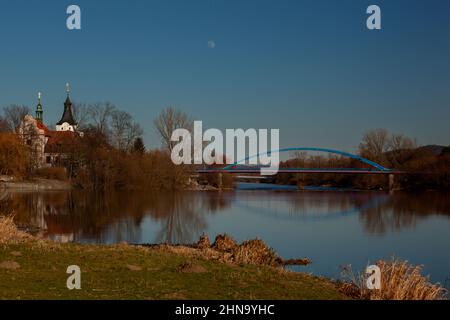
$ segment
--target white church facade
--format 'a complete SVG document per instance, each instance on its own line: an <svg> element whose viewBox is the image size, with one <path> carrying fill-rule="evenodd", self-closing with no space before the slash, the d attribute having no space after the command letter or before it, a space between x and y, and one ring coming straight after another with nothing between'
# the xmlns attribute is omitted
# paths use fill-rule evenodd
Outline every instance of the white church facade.
<svg viewBox="0 0 450 320"><path fill-rule="evenodd" d="M38 104L36 108L35 117L27 114L18 129L18 133L22 138L25 144L30 148L34 168L39 168L57 166L64 166L64 162L69 156L82 133L77 130L78 125L73 115L72 103L70 97L70 87L67 83L66 90L67 96L64 105L64 110L61 118L56 125L56 130L51 130L44 124L43 117L44 112L41 100L41 93L38 93Z"/></svg>

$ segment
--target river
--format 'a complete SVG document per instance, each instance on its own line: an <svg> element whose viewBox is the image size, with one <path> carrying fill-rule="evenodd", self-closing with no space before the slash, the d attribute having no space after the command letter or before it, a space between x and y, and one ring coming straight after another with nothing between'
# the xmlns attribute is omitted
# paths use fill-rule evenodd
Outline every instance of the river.
<svg viewBox="0 0 450 320"><path fill-rule="evenodd" d="M46 238L62 242L111 244L125 241L131 243L175 243L186 244L196 242L201 234L207 233L212 241L216 234L226 233L239 241L259 237L285 258L309 257L313 263L298 270L335 278L340 278L340 266L349 265L356 271L362 270L367 264L394 256L407 260L411 263L424 265L424 273L431 274L431 279L448 287L450 274L450 195L436 192L412 193L393 193L340 190L317 190L299 191L288 188L274 189L267 186L262 190L255 190L253 185L241 184L239 190L226 192L185 192L177 193L125 192L101 195L80 191L28 193L1 193L0 198L0 212L14 212L18 224L41 228L40 235Z"/></svg>

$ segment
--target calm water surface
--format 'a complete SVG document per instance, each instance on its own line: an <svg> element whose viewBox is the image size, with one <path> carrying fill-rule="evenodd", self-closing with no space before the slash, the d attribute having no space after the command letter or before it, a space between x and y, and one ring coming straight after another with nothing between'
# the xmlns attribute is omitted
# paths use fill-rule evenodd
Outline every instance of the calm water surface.
<svg viewBox="0 0 450 320"><path fill-rule="evenodd" d="M314 264L301 270L338 278L341 265L352 265L353 269L360 270L370 262L395 256L425 266L424 271L432 275L432 279L448 286L450 274L450 195L432 192L416 194L401 193L391 194L376 192L332 191L252 190L250 185L243 185L243 190L232 192L189 192L170 194L144 193L117 193L106 195L97 195L87 192L15 193L0 191L0 212L15 212L17 222L42 228L41 236L62 242L97 243L111 244L126 241L132 243L195 243L202 233L206 233L213 239L218 233L228 233L239 241L259 237L285 258L310 257Z"/></svg>

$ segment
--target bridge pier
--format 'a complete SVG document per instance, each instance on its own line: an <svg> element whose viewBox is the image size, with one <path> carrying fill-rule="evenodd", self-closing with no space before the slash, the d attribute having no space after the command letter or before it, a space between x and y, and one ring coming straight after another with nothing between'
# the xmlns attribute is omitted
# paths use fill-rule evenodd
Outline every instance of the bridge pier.
<svg viewBox="0 0 450 320"><path fill-rule="evenodd" d="M218 189L221 190L223 189L223 173L219 173L218 176Z"/></svg>
<svg viewBox="0 0 450 320"><path fill-rule="evenodd" d="M297 187L301 190L305 189L304 188L304 174L302 173L296 173L295 177L296 175Z"/></svg>
<svg viewBox="0 0 450 320"><path fill-rule="evenodd" d="M395 175L391 173L391 174L388 175L389 185L389 191L392 192L394 190L395 186Z"/></svg>

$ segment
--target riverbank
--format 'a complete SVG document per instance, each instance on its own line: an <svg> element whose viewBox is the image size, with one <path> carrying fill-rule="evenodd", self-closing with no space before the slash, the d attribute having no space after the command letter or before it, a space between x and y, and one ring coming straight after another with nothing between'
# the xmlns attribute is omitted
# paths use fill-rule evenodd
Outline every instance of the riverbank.
<svg viewBox="0 0 450 320"><path fill-rule="evenodd" d="M0 190L6 190L27 192L42 191L66 191L72 189L72 185L69 181L65 181L50 179L46 179L36 178L36 179L25 181L21 181L13 179L9 180L4 179L0 181Z"/></svg>
<svg viewBox="0 0 450 320"><path fill-rule="evenodd" d="M339 291L336 284L330 280L302 273L289 272L279 267L241 263L236 260L221 259L227 255L202 254L203 250L214 250L210 248L196 248L163 246L135 246L124 244L110 246L100 245L60 244L39 239L19 231L13 225L4 222L0 235L0 282L2 286L0 293L0 299L297 299L346 299L347 297ZM66 271L69 265L78 265L81 269L81 290L68 290L66 286L68 275Z"/></svg>

